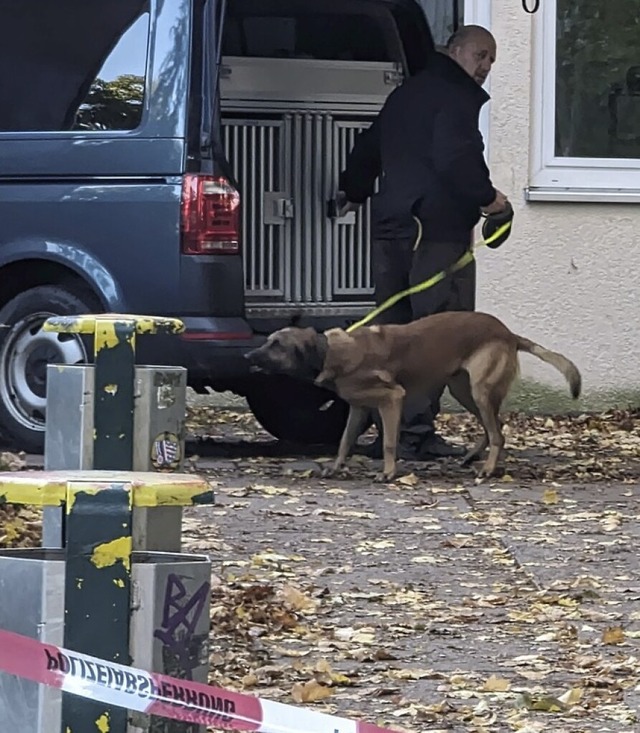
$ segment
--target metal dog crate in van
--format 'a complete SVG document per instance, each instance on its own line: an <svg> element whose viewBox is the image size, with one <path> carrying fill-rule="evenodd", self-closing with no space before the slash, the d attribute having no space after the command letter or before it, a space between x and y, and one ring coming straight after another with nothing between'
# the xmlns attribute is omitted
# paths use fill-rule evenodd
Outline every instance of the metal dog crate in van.
<svg viewBox="0 0 640 733"><path fill-rule="evenodd" d="M358 213L334 220L327 217L327 202L335 196L339 172L343 168L358 132L369 125L391 91L403 80L400 63L324 61L313 59L223 57L222 61L220 80L224 149L240 188L243 205L243 240L245 244L245 281L249 315L259 316L277 315L303 308L309 315L360 314L372 299L369 214L368 202Z"/></svg>
<svg viewBox="0 0 640 733"><path fill-rule="evenodd" d="M132 553L132 600L130 634L130 650L133 667L206 683L208 671L208 643L211 564L207 556L164 553ZM65 566L63 549L0 549L3 571L0 577L0 628L59 646L63 643L64 592ZM5 733L59 733L61 722L61 691L0 672L0 732ZM204 733L204 726L190 726L162 719L161 728L153 726L153 717L131 712L127 733L150 733L155 730Z"/></svg>

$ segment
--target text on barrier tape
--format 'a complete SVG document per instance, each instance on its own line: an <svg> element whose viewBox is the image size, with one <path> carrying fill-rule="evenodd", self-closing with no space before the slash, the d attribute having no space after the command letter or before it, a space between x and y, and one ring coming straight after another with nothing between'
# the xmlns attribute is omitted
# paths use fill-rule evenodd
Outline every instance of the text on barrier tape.
<svg viewBox="0 0 640 733"><path fill-rule="evenodd" d="M263 733L395 733L369 723L352 720L259 698L204 684L144 671L71 651L14 633L0 630L0 671L39 683L58 688L65 692L126 709L191 723L214 726L225 729Z"/></svg>

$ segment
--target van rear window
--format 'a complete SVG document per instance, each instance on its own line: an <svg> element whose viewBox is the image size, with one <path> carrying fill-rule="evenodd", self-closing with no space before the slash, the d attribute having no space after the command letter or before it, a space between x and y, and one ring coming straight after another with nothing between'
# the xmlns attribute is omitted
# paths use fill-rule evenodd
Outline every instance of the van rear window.
<svg viewBox="0 0 640 733"><path fill-rule="evenodd" d="M267 2L263 0L230 0L225 24L222 51L225 56L359 61L364 62L386 62L399 61L397 32L391 13L372 10L372 4L346 0L338 6L320 1L296 0L278 0Z"/></svg>
<svg viewBox="0 0 640 733"><path fill-rule="evenodd" d="M14 0L0 0L0 131L131 130L139 126L143 110L149 25L149 0Z"/></svg>

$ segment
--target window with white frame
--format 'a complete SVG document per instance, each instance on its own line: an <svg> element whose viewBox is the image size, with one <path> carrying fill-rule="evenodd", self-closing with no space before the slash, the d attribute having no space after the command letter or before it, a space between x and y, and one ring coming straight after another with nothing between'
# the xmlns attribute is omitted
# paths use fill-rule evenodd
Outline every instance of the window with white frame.
<svg viewBox="0 0 640 733"><path fill-rule="evenodd" d="M640 198L640 1L631 0L545 0L536 19L535 48L532 166L529 199L627 200Z"/></svg>

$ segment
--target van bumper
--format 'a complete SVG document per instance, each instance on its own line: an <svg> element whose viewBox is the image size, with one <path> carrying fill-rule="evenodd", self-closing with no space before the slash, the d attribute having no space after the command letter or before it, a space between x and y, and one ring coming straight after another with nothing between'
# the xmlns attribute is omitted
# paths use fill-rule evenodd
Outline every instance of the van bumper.
<svg viewBox="0 0 640 733"><path fill-rule="evenodd" d="M137 339L136 363L148 365L182 366L188 369L188 382L193 385L220 384L223 388L226 383L231 384L249 377L249 365L244 356L247 352L264 342L267 336L255 334L247 322L243 318L193 317L177 317L185 323L185 332L176 336L143 336Z"/></svg>

